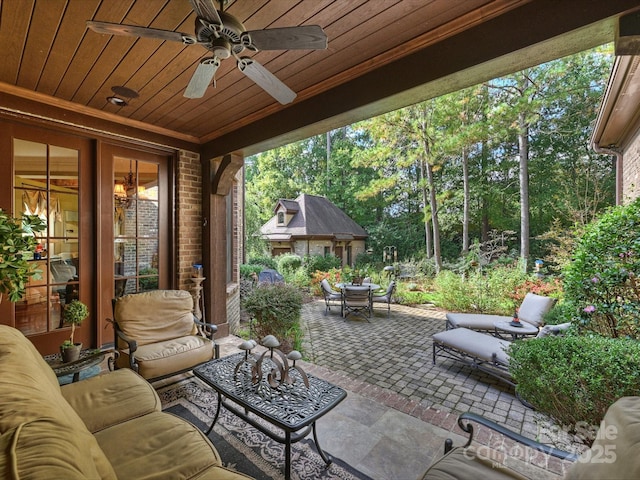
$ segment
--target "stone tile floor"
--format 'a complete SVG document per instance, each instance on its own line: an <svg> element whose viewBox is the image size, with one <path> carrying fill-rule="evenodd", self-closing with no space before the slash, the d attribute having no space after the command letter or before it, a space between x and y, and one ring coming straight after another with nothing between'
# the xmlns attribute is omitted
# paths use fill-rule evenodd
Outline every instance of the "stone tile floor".
<svg viewBox="0 0 640 480"><path fill-rule="evenodd" d="M447 359L439 359L433 365L431 335L444 329L445 313L433 308L392 305L389 318L385 310L377 309L369 322L361 318L342 319L338 306L326 315L324 301L318 300L304 305L302 315L305 336L304 349L306 361L301 364L306 371L343 387L348 391L348 398L318 423L319 438L324 449L348 462L374 479L417 479L435 459L442 455L444 440L451 437L458 446L466 441L456 423L459 413L470 411L484 416L528 437L574 451L581 447L571 444L571 438L547 435L553 428L548 418L522 405L512 389L488 375ZM512 458L505 458L509 462L515 462L520 470L532 478L559 478L568 464L538 456L525 462ZM500 436L480 427L474 437L478 442L502 449L509 448L514 444L503 444ZM240 341L237 337L230 336L220 340L222 355L235 352Z"/></svg>

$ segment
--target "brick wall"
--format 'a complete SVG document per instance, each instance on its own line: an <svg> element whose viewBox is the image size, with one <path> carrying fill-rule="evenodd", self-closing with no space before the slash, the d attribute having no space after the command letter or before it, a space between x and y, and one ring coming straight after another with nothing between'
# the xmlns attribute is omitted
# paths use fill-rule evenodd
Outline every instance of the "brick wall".
<svg viewBox="0 0 640 480"><path fill-rule="evenodd" d="M625 204L640 196L640 130L639 128L629 145L625 150L624 155L622 173L622 203Z"/></svg>
<svg viewBox="0 0 640 480"><path fill-rule="evenodd" d="M176 193L178 240L177 252L178 274L178 288L192 291L193 284L190 280L193 264L202 262L202 202L201 167L199 155L193 152L181 150L179 154L177 173L177 188ZM239 266L242 261L244 224L243 215L243 169L237 173L233 189L233 217L234 251L233 258L229 259L233 264L233 280L227 284L227 319L232 333L236 332L240 323ZM201 234L194 235L194 231Z"/></svg>

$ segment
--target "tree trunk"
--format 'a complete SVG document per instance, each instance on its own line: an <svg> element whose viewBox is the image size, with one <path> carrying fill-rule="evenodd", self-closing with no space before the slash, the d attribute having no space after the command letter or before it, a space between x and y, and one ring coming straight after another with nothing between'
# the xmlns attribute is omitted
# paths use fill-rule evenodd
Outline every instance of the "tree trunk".
<svg viewBox="0 0 640 480"><path fill-rule="evenodd" d="M469 219L470 199L469 176L469 168L468 164L469 158L467 147L463 148L462 157L463 183L463 214L462 251L463 255L468 253L470 245L469 244Z"/></svg>
<svg viewBox="0 0 640 480"><path fill-rule="evenodd" d="M529 187L528 164L529 151L528 138L528 134L529 128L526 122L525 113L520 113L518 116L519 129L518 133L519 155L519 174L520 188L521 226L521 250L520 255L526 271L529 254L529 233L530 229L529 216Z"/></svg>
<svg viewBox="0 0 640 480"><path fill-rule="evenodd" d="M428 194L427 181L427 174L426 172L427 168L425 160L420 160L420 170L422 182L421 183L421 190L424 209L423 215L424 215L425 238L426 254L427 258L432 258L433 254L432 252L431 237L429 219L426 214L427 205L431 204L430 203Z"/></svg>
<svg viewBox="0 0 640 480"><path fill-rule="evenodd" d="M440 238L438 218L437 203L434 180L433 177L433 171L431 166L427 161L426 166L427 177L429 188L429 195L430 199L431 215L433 234L433 249L436 274L440 272L442 268L442 262L440 244Z"/></svg>

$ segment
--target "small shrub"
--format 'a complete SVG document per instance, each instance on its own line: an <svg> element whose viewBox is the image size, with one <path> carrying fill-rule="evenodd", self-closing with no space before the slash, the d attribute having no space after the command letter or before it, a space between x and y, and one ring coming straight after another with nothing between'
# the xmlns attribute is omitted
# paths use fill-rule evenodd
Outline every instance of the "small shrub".
<svg viewBox="0 0 640 480"><path fill-rule="evenodd" d="M637 371L640 360L640 343L631 339L614 339L597 336L568 336L564 337L550 337L514 342L510 345L510 371L517 384L517 392L539 411L550 416L562 425L570 427L580 426L582 421L592 426L598 426L609 406L620 397L637 395L640 390L640 376Z"/></svg>
<svg viewBox="0 0 640 480"><path fill-rule="evenodd" d="M247 279L254 280L254 275L257 275L263 270L264 266L259 264L240 264L240 277L243 279Z"/></svg>
<svg viewBox="0 0 640 480"><path fill-rule="evenodd" d="M576 248L573 260L564 270L564 281L565 297L574 305L579 327L610 337L619 337L626 336L640 340L640 246L640 197L630 204L609 209L599 220L588 225Z"/></svg>
<svg viewBox="0 0 640 480"><path fill-rule="evenodd" d="M254 257L256 258L251 258L248 264L255 265L259 265L264 268L277 270L277 263L275 259L271 257Z"/></svg>
<svg viewBox="0 0 640 480"><path fill-rule="evenodd" d="M341 269L341 259L333 255L328 255L324 256L318 255L306 255L304 259L303 265L310 279L315 272L318 271L327 272L333 269Z"/></svg>
<svg viewBox="0 0 640 480"><path fill-rule="evenodd" d="M293 272L302 266L302 259L300 256L293 254L284 254L277 257L277 261L278 271L283 274Z"/></svg>
<svg viewBox="0 0 640 480"><path fill-rule="evenodd" d="M342 270L334 268L327 271L316 271L312 274L311 283L311 294L318 296L323 296L322 291L320 283L323 279L327 279L331 285L342 282Z"/></svg>
<svg viewBox="0 0 640 480"><path fill-rule="evenodd" d="M302 339L302 331L300 327L300 322L303 299L301 292L295 286L284 284L262 284L250 291L242 300L242 306L254 321L252 328L258 341L267 335L274 335L281 343L280 349L286 353L294 349L301 351Z"/></svg>

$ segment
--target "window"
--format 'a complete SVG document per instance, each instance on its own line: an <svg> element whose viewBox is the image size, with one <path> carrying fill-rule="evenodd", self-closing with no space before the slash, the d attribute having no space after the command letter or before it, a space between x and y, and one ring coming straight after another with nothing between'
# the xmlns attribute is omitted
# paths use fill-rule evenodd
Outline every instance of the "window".
<svg viewBox="0 0 640 480"><path fill-rule="evenodd" d="M13 138L13 187L15 216L26 214L39 216L47 225L47 229L36 234L39 240L38 250L32 260L40 271L40 279L32 278L27 285L25 295L16 305L16 327L26 335L50 332L62 327L62 310L65 304L79 297L79 278L82 273L79 268L79 154L77 150L59 146Z"/></svg>
<svg viewBox="0 0 640 480"><path fill-rule="evenodd" d="M331 253L331 248L329 246L325 246L324 249L324 256L326 257L330 255Z"/></svg>
<svg viewBox="0 0 640 480"><path fill-rule="evenodd" d="M284 212L278 212L277 215L277 221L278 225L284 225L285 221L285 216Z"/></svg>

